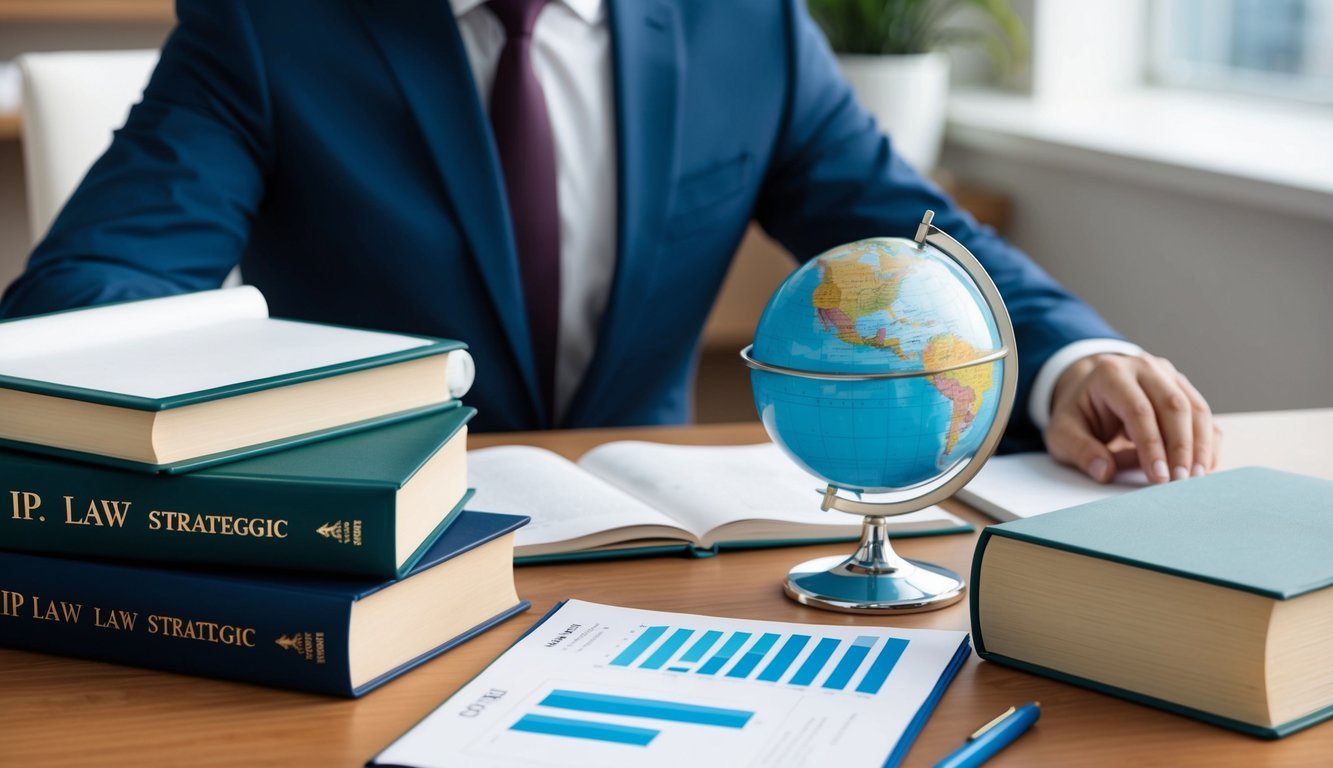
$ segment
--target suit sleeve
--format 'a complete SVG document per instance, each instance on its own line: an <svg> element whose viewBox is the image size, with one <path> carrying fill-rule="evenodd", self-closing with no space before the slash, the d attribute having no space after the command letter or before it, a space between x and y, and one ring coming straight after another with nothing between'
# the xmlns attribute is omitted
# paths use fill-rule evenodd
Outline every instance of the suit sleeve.
<svg viewBox="0 0 1333 768"><path fill-rule="evenodd" d="M912 237L925 209L936 210L934 224L965 245L984 265L1003 297L1015 327L1019 356L1018 393L1003 447L1009 450L1041 448L1040 435L1027 412L1034 378L1045 361L1065 344L1087 338L1121 338L1093 309L1057 283L1031 259L975 220L903 160L854 97L822 35L805 10L803 0L793 0L786 5L791 18L789 93L779 142L757 206L756 216L762 227L800 259L806 260L835 245L869 237L892 235Z"/></svg>
<svg viewBox="0 0 1333 768"><path fill-rule="evenodd" d="M263 197L265 172L271 161L270 117L262 63L244 1L179 0L179 22L167 42L141 103L135 106L105 154L93 166L30 258L24 273L8 288L0 305L0 316L17 316L119 300L159 296L218 287L244 251L253 217Z"/></svg>

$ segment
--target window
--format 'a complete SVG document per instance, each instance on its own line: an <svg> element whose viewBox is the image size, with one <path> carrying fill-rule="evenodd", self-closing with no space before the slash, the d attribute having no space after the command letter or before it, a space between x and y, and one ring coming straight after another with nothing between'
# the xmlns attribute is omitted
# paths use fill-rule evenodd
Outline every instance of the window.
<svg viewBox="0 0 1333 768"><path fill-rule="evenodd" d="M1333 0L1153 0L1149 77L1157 84L1175 87L1246 93L1333 104Z"/></svg>

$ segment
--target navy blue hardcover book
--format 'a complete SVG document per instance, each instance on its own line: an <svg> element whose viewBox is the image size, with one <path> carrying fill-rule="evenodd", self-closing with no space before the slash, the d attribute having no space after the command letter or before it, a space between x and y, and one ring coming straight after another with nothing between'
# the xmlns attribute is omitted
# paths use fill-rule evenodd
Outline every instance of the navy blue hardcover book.
<svg viewBox="0 0 1333 768"><path fill-rule="evenodd" d="M0 552L0 645L10 647L342 696L359 696L530 606L517 598L513 577L513 531L528 522L526 517L464 511L402 579L394 580L176 568Z"/></svg>

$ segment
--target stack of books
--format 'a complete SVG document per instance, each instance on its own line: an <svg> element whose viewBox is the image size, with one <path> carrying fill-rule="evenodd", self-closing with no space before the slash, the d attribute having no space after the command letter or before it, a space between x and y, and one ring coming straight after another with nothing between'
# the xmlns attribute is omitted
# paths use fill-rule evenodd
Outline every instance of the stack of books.
<svg viewBox="0 0 1333 768"><path fill-rule="evenodd" d="M466 425L476 412L458 401L472 382L471 358L458 342L270 318L260 292L247 287L106 306L0 323L0 645L337 695L358 696L528 607L516 594L512 570L513 534L526 518L461 511L467 499Z"/></svg>

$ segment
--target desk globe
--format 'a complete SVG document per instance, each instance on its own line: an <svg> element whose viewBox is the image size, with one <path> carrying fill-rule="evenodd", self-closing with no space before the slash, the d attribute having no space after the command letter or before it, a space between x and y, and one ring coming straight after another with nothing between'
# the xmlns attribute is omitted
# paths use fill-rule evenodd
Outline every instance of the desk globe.
<svg viewBox="0 0 1333 768"><path fill-rule="evenodd" d="M853 556L820 558L792 568L784 585L787 595L801 603L832 610L861 613L910 612L941 608L962 598L966 582L947 568L899 557L888 542L885 518L916 511L949 497L973 477L997 445L1012 408L1017 377L1014 334L1008 313L989 275L967 249L932 224L933 211L926 211L914 239L874 238L836 247L807 262L784 281L765 307L752 344L740 353L749 368L757 410L769 437L796 463L826 483L821 508L865 516L862 541ZM876 501L859 500L864 493L881 494Z"/></svg>

